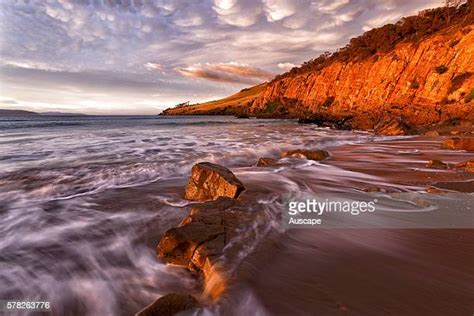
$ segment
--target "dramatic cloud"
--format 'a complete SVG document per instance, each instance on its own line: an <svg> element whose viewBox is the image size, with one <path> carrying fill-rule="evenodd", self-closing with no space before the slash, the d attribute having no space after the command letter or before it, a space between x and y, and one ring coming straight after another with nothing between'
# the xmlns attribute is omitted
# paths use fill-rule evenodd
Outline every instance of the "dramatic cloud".
<svg viewBox="0 0 474 316"><path fill-rule="evenodd" d="M43 106L98 113L124 113L125 109L139 113L154 113L166 106L185 99L197 102L224 96L248 85L270 79L272 75L289 69L319 55L325 51L332 51L346 44L350 38L371 28L394 22L401 17L414 14L420 10L441 5L443 0L202 0L133 0L111 1L75 0L0 0L0 99L18 101L16 106L39 111Z"/></svg>
<svg viewBox="0 0 474 316"><path fill-rule="evenodd" d="M176 69L177 72L184 76L194 78L200 78L218 82L239 83L245 83L252 84L271 79L275 75L258 68L252 67L248 65L232 62L230 63L221 63L213 64L209 63L201 64L197 64L190 66Z"/></svg>
<svg viewBox="0 0 474 316"><path fill-rule="evenodd" d="M297 66L298 65L296 65L292 63L287 62L285 63L280 63L278 64L278 68L282 69L286 71L287 70L289 70Z"/></svg>

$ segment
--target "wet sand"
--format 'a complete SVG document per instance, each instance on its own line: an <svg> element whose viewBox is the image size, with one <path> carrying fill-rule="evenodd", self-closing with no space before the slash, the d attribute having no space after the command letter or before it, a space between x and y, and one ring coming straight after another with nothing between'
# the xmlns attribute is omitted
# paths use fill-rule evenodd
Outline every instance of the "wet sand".
<svg viewBox="0 0 474 316"><path fill-rule="evenodd" d="M470 315L474 309L474 230L298 230L289 230L285 234L265 241L239 268L241 286L253 292L268 314L275 315Z"/></svg>

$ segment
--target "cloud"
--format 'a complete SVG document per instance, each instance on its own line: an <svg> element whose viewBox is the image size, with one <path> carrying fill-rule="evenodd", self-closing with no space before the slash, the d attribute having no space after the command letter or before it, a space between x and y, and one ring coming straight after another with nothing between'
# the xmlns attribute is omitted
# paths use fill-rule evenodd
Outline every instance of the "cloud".
<svg viewBox="0 0 474 316"><path fill-rule="evenodd" d="M145 68L147 68L149 70L158 70L163 72L165 70L165 66L161 64L157 63L148 62L144 64Z"/></svg>
<svg viewBox="0 0 474 316"><path fill-rule="evenodd" d="M309 8L310 4L310 1L306 0L295 1L291 0L262 0L265 5L264 11L265 9L267 19L269 22L273 22L281 20L285 18L293 15L299 11L303 11Z"/></svg>
<svg viewBox="0 0 474 316"><path fill-rule="evenodd" d="M218 19L221 23L241 27L247 27L253 25L257 22L258 18L262 12L262 4L260 1L252 0L214 0L214 4L213 9L217 13Z"/></svg>
<svg viewBox="0 0 474 316"><path fill-rule="evenodd" d="M18 104L18 102L14 100L10 99L4 99L0 100L1 105L2 104L13 105Z"/></svg>
<svg viewBox="0 0 474 316"><path fill-rule="evenodd" d="M88 96L99 107L117 102L116 109L110 107L110 111L124 109L135 98L171 103L186 99L200 102L207 97L224 96L233 90L266 80L293 64L298 65L326 51L332 51L347 44L350 38L374 27L393 22L400 17L414 14L420 10L441 5L443 0L179 0L125 0L119 1L65 0L0 1L0 35L2 42L0 49L0 64L9 69L3 69L1 99L28 100L75 104ZM104 94L111 98L110 91L121 96L108 103L106 97L100 99L95 95ZM74 96L82 99L73 101L65 93L72 90L81 92ZM234 83L230 85L217 84L223 82ZM196 82L193 78L207 79Z"/></svg>
<svg viewBox="0 0 474 316"><path fill-rule="evenodd" d="M292 63L286 62L284 63L279 63L278 66L279 69L282 69L286 71L291 69L295 67L296 67L298 66Z"/></svg>
<svg viewBox="0 0 474 316"><path fill-rule="evenodd" d="M252 84L271 79L274 75L259 68L249 66L249 65L232 62L230 63L219 63L213 64L209 63L201 64L196 64L189 66L175 69L177 72L186 77L197 78L220 82L235 83L245 83Z"/></svg>

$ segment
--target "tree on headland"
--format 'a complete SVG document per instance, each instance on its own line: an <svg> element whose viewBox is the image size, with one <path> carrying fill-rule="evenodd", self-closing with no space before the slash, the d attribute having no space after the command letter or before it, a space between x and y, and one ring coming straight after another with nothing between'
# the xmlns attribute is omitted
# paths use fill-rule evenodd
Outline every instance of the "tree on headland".
<svg viewBox="0 0 474 316"><path fill-rule="evenodd" d="M448 22L449 24L451 17L451 11L453 7L455 11L464 1L465 0L445 0L445 4L446 10L445 9L446 15L446 19Z"/></svg>

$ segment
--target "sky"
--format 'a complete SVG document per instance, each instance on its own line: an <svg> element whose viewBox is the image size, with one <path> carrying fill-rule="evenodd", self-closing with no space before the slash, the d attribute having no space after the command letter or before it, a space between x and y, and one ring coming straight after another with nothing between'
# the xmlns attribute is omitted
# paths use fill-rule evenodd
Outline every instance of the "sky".
<svg viewBox="0 0 474 316"><path fill-rule="evenodd" d="M346 45L349 39L375 27L395 22L402 17L415 14L421 10L442 5L442 0L191 0L0 0L0 108L29 110L41 112L54 111L94 114L156 114L165 108L185 101L202 102L222 98L249 86L269 80L274 76L317 56L326 51L333 51Z"/></svg>

